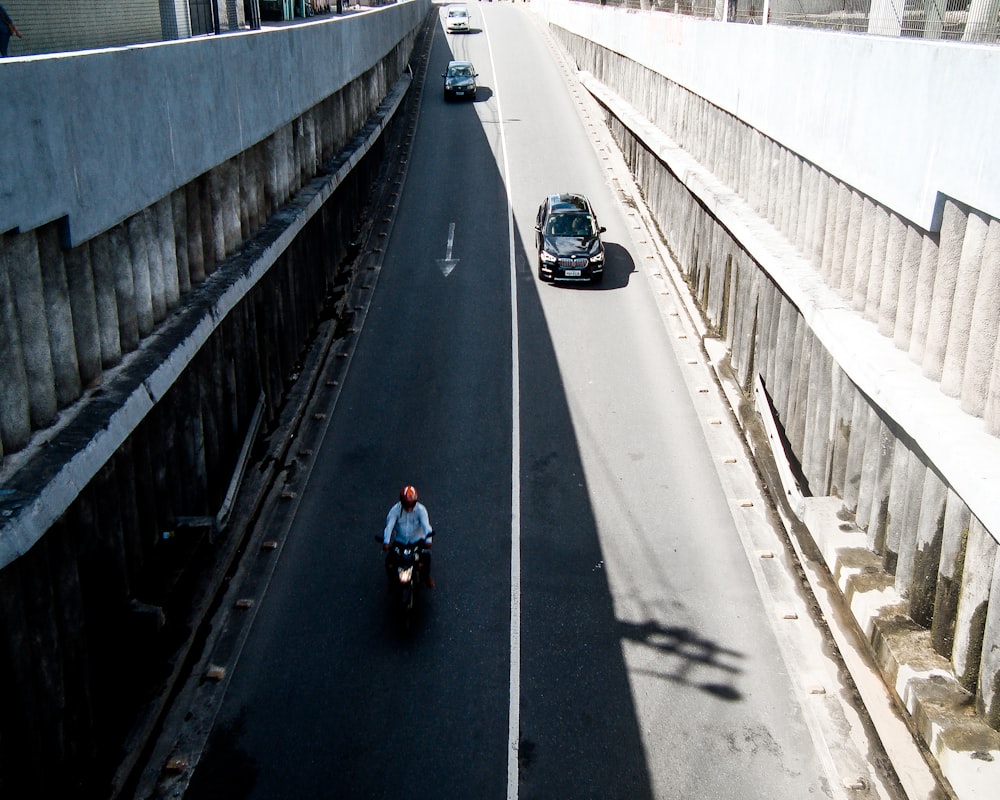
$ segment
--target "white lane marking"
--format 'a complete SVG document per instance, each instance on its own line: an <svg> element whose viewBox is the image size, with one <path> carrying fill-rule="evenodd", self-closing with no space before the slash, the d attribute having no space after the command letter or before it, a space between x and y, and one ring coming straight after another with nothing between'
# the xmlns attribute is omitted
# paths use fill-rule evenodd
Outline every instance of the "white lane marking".
<svg viewBox="0 0 1000 800"><path fill-rule="evenodd" d="M448 237L446 247L446 254L444 259L437 259L437 262L442 271L444 276L447 278L457 265L458 259L452 259L455 230L456 225L453 221L449 226Z"/></svg>
<svg viewBox="0 0 1000 800"><path fill-rule="evenodd" d="M520 682L520 620L521 604L520 581L520 445L519 402L519 351L517 290L515 264L515 234L509 162L498 78L485 14L481 14L482 26L485 33L494 85L493 96L496 101L501 148L502 166L506 194L508 227L511 321L512 370L511 378L512 400L511 509L511 579L509 711L507 765L507 800L518 800L518 769Z"/></svg>

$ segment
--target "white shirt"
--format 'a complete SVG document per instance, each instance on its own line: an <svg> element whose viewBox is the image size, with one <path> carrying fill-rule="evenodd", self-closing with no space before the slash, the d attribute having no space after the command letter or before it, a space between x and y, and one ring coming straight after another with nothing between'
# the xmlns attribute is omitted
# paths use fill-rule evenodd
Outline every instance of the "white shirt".
<svg viewBox="0 0 1000 800"><path fill-rule="evenodd" d="M388 512L383 538L384 544L389 544L392 539L404 544L410 544L418 542L432 534L427 510L424 505L418 502L412 511L403 510L401 502L397 502Z"/></svg>

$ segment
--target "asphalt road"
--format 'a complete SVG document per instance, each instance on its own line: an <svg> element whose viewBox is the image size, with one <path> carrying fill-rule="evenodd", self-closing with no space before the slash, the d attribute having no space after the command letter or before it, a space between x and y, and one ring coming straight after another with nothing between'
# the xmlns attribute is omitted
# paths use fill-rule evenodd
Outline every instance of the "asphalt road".
<svg viewBox="0 0 1000 800"><path fill-rule="evenodd" d="M662 315L634 254L633 227L559 63L529 13L520 4L476 3L469 35L435 34L413 150L375 292L358 344L280 554L187 794L187 798L623 798L772 798L843 797L836 761L808 710L752 568ZM533 216L545 193L566 190L587 193L607 230L608 273L600 288L541 285L535 274ZM435 525L435 590L425 592L412 630L401 629L385 590L376 535L402 484L415 483ZM437 79L450 58L472 59L479 71L480 93L475 103L445 103ZM857 786L850 797L880 796Z"/></svg>

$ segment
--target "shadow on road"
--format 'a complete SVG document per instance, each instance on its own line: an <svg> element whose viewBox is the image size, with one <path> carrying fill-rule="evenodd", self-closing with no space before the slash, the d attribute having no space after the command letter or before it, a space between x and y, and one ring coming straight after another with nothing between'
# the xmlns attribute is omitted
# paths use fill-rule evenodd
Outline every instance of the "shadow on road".
<svg viewBox="0 0 1000 800"><path fill-rule="evenodd" d="M643 623L619 622L618 629L623 639L654 649L659 653L677 658L677 667L671 672L644 673L651 676L698 689L723 700L736 702L743 699L743 695L729 683L699 681L692 678L692 674L712 670L734 677L742 673L741 669L727 661L742 659L744 654L721 646L715 641L703 638L689 628L680 626L663 626L651 621Z"/></svg>

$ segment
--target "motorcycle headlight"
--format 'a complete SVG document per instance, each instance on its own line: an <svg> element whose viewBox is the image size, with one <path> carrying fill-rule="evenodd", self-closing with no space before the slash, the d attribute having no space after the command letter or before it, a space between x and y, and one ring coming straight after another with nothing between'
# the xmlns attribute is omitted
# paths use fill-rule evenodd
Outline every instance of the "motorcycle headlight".
<svg viewBox="0 0 1000 800"><path fill-rule="evenodd" d="M407 567L405 568L399 568L398 573L399 581L402 583L407 583L411 581L413 571L413 567Z"/></svg>
<svg viewBox="0 0 1000 800"><path fill-rule="evenodd" d="M540 258L543 263L549 264L553 264L557 262L557 257L553 254L543 249L540 254Z"/></svg>

